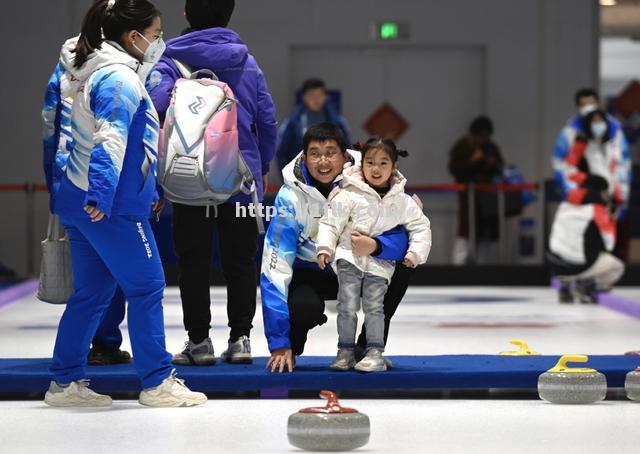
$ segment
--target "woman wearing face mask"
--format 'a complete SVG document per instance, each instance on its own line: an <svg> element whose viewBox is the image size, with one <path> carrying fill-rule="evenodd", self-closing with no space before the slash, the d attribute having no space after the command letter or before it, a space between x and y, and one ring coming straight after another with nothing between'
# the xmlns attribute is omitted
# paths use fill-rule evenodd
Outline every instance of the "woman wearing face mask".
<svg viewBox="0 0 640 454"><path fill-rule="evenodd" d="M62 48L61 62L79 83L74 99L71 116L74 147L69 156L66 171L56 195L54 212L59 215L70 238L75 292L68 303L59 325L51 370L53 379L44 401L51 406L111 406L111 398L94 392L88 388L85 368L91 339L117 285L121 287L128 302L128 323L136 370L142 383L141 404L160 407L197 405L206 402L205 394L191 392L175 375L171 365L171 356L165 349L162 298L165 285L162 265L148 220L156 197L155 169L159 126L157 115L139 74L143 61L152 64L163 52L160 12L146 0L97 0L86 14L75 49Z"/></svg>
<svg viewBox="0 0 640 454"><path fill-rule="evenodd" d="M613 135L605 114L602 110L597 109L592 111L582 119L582 127L564 162L564 171L568 181L572 181L572 186L567 193L566 200L574 204L597 203L612 204L618 207L626 202L629 190L627 165L623 155L622 143Z"/></svg>
<svg viewBox="0 0 640 454"><path fill-rule="evenodd" d="M559 293L559 302L572 302L576 295L581 302L597 302L597 291L607 291L621 276L624 270L624 264L610 253L615 245L615 223L619 210L627 202L629 190L629 171L621 142L611 131L604 112L595 109L583 118L581 132L577 137L563 164L564 179L572 184L565 200L559 206L553 223L550 241L550 260L552 269L561 279L562 284Z"/></svg>

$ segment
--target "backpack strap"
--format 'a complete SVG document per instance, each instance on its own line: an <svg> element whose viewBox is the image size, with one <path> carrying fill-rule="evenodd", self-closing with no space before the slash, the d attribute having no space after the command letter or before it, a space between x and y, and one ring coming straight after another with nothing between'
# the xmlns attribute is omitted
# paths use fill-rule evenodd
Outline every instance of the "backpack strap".
<svg viewBox="0 0 640 454"><path fill-rule="evenodd" d="M172 57L172 60L176 66L178 70L185 79L196 79L198 74L203 73L208 75L214 80L218 81L219 79L215 73L212 70L203 68L193 72L190 67L176 59Z"/></svg>

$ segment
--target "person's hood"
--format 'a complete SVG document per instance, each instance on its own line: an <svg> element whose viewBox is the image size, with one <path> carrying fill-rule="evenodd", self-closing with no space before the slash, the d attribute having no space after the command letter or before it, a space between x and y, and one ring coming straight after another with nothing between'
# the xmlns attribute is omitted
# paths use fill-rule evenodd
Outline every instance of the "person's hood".
<svg viewBox="0 0 640 454"><path fill-rule="evenodd" d="M60 58L61 62L67 71L80 81L85 81L96 71L102 68L110 65L119 64L125 65L137 72L141 64L138 60L129 54L118 44L112 41L104 41L99 49L95 49L88 57L84 65L80 68L74 67L75 57L75 48L77 43L78 37L74 37L66 41L62 47Z"/></svg>
<svg viewBox="0 0 640 454"><path fill-rule="evenodd" d="M363 173L361 168L359 165L347 166L343 172L342 188L351 185L362 191L374 194L378 194L370 185L365 182ZM390 188L385 196L392 196L404 192L407 179L396 169L392 174L390 180Z"/></svg>
<svg viewBox="0 0 640 454"><path fill-rule="evenodd" d="M165 57L176 59L185 64L199 68L222 69L236 67L244 62L248 55L248 49L236 32L227 28L210 28L189 33L172 39L167 42L167 48L164 54Z"/></svg>
<svg viewBox="0 0 640 454"><path fill-rule="evenodd" d="M292 187L299 186L305 186L310 190L312 189L317 190L310 184L305 175L302 157L304 151L301 151L296 157L283 168L282 173L284 183ZM347 149L351 159L344 165L345 169L353 165L360 165L361 156L360 152L353 150ZM334 183L340 181L342 177L340 173L334 182Z"/></svg>

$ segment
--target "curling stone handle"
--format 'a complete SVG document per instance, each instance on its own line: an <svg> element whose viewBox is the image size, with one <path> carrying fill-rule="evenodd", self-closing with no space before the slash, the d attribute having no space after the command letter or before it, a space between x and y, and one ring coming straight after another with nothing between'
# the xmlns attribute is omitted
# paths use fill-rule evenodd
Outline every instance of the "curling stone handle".
<svg viewBox="0 0 640 454"><path fill-rule="evenodd" d="M588 360L588 356L584 355L563 355L559 360L555 367L561 369L573 369L567 365L568 362L573 362L586 363Z"/></svg>
<svg viewBox="0 0 640 454"><path fill-rule="evenodd" d="M340 406L338 399L335 393L331 391L326 390L322 390L319 395L322 398L327 400L326 408L327 407L328 408L336 406Z"/></svg>
<svg viewBox="0 0 640 454"><path fill-rule="evenodd" d="M520 353L526 353L529 349L527 342L521 339L513 339L509 342L513 345L520 347L519 350Z"/></svg>

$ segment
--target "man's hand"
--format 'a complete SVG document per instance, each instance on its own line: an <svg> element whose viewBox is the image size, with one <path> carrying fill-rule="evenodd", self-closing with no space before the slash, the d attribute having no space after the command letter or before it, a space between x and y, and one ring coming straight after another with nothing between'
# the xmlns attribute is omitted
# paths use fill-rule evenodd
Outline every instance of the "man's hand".
<svg viewBox="0 0 640 454"><path fill-rule="evenodd" d="M273 351L267 363L266 368L271 368L271 372L276 372L277 369L280 374L287 368L288 372L292 372L294 367L293 362L293 356L291 348L281 348Z"/></svg>
<svg viewBox="0 0 640 454"><path fill-rule="evenodd" d="M90 216L92 222L98 222L103 219L105 215L99 210L95 207L89 206L91 205L86 205L83 207L85 212Z"/></svg>
<svg viewBox="0 0 640 454"><path fill-rule="evenodd" d="M323 253L318 255L317 260L318 266L319 264L320 269L324 270L328 263L329 263L330 257L328 254Z"/></svg>
<svg viewBox="0 0 640 454"><path fill-rule="evenodd" d="M368 236L364 235L357 231L353 231L351 235L351 243L352 253L357 256L368 256L372 254L376 249L377 245L376 241L372 238Z"/></svg>
<svg viewBox="0 0 640 454"><path fill-rule="evenodd" d="M411 259L407 258L406 257L403 261L403 265L409 268L415 268L415 265Z"/></svg>

